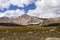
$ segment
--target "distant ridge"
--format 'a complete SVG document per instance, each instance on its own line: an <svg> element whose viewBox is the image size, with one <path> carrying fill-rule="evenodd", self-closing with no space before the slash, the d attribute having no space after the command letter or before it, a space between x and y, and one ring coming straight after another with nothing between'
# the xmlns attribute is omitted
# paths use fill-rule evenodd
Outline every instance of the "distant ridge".
<svg viewBox="0 0 60 40"><path fill-rule="evenodd" d="M32 25L30 24L35 25L46 25L54 23L60 23L60 17L56 18L46 18L48 19L44 18L40 18L32 16L30 16L25 14L21 16L20 16L17 18L16 19L12 18L4 17L0 17L0 23L11 23L21 25Z"/></svg>

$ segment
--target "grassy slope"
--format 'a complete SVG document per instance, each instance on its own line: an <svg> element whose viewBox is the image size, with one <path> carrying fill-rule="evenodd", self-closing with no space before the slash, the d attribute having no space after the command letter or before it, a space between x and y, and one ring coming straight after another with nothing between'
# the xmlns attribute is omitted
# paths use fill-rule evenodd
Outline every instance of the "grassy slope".
<svg viewBox="0 0 60 40"><path fill-rule="evenodd" d="M60 32L60 27L59 29L60 25L60 24L50 24L46 26L43 26L43 27L36 25L38 26L34 25L33 26L31 25L25 26L13 24L8 23L10 24L2 23L0 23L1 27L0 28L0 32L7 32L5 31L14 32L30 32L28 31L37 32L50 32L51 31Z"/></svg>

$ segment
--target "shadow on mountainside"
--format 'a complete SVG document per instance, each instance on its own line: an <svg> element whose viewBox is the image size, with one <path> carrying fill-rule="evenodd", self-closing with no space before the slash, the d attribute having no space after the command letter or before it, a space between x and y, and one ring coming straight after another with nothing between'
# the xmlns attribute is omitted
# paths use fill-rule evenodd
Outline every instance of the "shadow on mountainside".
<svg viewBox="0 0 60 40"><path fill-rule="evenodd" d="M11 26L9 27L19 26L19 27L24 25L20 25L12 23L0 23L0 26Z"/></svg>
<svg viewBox="0 0 60 40"><path fill-rule="evenodd" d="M60 27L60 23L51 23L53 24L44 25L42 26L49 27Z"/></svg>
<svg viewBox="0 0 60 40"><path fill-rule="evenodd" d="M29 27L27 26L32 27L60 27L60 23L56 23L45 25L38 25L40 24L36 25L31 24L33 25L22 25L11 23L0 23L0 26L4 26L15 27Z"/></svg>

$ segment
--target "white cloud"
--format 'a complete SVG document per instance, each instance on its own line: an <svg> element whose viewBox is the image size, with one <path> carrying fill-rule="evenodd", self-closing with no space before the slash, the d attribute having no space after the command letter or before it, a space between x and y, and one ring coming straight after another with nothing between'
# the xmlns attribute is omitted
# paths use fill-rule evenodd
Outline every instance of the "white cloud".
<svg viewBox="0 0 60 40"><path fill-rule="evenodd" d="M28 15L39 17L44 18L56 17L60 17L60 0L40 0L42 1L39 0L38 1L37 0L35 4L37 8L34 10L30 10L28 13Z"/></svg>
<svg viewBox="0 0 60 40"><path fill-rule="evenodd" d="M6 14L0 13L0 17L2 17Z"/></svg>
<svg viewBox="0 0 60 40"><path fill-rule="evenodd" d="M24 3L26 5L28 5L34 2L36 0L0 0L0 9L4 8L8 8L11 4L14 5L18 6L19 7L24 7Z"/></svg>
<svg viewBox="0 0 60 40"><path fill-rule="evenodd" d="M20 7L24 7L24 5L22 4L28 5L34 2L36 0L8 0L10 1L12 5L16 5Z"/></svg>
<svg viewBox="0 0 60 40"><path fill-rule="evenodd" d="M0 13L1 16L0 17L4 17L3 16L11 18L18 18L16 17L20 16L24 14L23 9L22 11L18 9L16 10L9 10L3 13Z"/></svg>
<svg viewBox="0 0 60 40"><path fill-rule="evenodd" d="M7 8L10 6L10 2L7 0L0 0L0 9Z"/></svg>
<svg viewBox="0 0 60 40"><path fill-rule="evenodd" d="M35 0L0 0L0 9L4 10L3 9L3 8L7 8L8 9L11 4L14 5L18 6L19 7L24 7L24 5L22 4L28 5L34 3ZM3 13L1 11L0 16L1 17L6 16L7 17L11 17L15 18L24 14L24 11L22 10L16 9L18 10L8 10Z"/></svg>
<svg viewBox="0 0 60 40"><path fill-rule="evenodd" d="M41 18L45 18L56 17L60 17L60 0L40 0L36 1L36 3L35 0L0 0L0 9L7 8L9 8L10 4L15 5L19 7L24 7L24 5L22 4L29 5L30 4L35 2L35 5L36 5L36 9L34 10L28 10L30 11L26 14L28 15L35 16ZM4 15L10 17L16 17L22 14L24 14L24 11L18 10L19 9L15 10L7 10L6 13L5 11L3 15L1 12L0 16L1 14L1 17Z"/></svg>

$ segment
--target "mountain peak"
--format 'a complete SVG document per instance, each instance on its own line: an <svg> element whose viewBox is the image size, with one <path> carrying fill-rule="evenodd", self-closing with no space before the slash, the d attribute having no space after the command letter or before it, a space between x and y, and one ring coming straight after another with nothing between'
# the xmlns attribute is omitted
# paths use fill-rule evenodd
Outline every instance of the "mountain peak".
<svg viewBox="0 0 60 40"><path fill-rule="evenodd" d="M12 18L4 17L0 17L0 23L12 23L22 25L31 25L29 24L38 25L36 24L43 25L47 25L53 23L60 23L60 18L50 18L48 19L35 17L34 16L30 16L26 14L25 14L21 16L20 16L17 18L16 19Z"/></svg>

